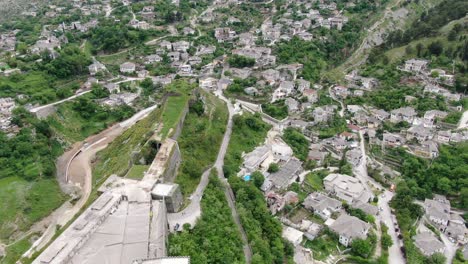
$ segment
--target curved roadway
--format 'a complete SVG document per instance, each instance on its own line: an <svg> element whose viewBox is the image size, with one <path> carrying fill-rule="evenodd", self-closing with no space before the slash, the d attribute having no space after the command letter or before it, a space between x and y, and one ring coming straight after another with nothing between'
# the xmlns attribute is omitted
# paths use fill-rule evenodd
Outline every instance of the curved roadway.
<svg viewBox="0 0 468 264"><path fill-rule="evenodd" d="M58 181L62 184L79 186L81 190L79 199L73 204L68 201L43 220L35 224L31 229L33 230L37 229L42 230L46 225L47 227L42 235L23 256L29 257L34 253L46 246L53 238L56 232L56 228L58 225L63 227L86 205L92 189L92 169L91 162L97 152L103 149L118 136L137 122L145 117L157 107L152 106L137 113L130 118L107 129L96 135L90 137L85 140L88 144L76 144L74 148L68 151L62 155L63 160L59 161L59 166L58 170L64 171L59 177Z"/></svg>
<svg viewBox="0 0 468 264"><path fill-rule="evenodd" d="M243 245L244 255L247 263L251 263L252 254L245 231L242 226L235 204L235 198L228 182L223 173L224 158L228 147L232 131L233 122L232 118L235 113L234 107L229 101L228 99L223 96L221 91L218 91L217 96L226 103L229 111L229 117L225 133L214 165L203 173L199 183L195 191L190 198L191 202L186 208L179 212L175 213L168 213L167 218L169 223L170 231L175 232L175 227L179 225L179 229L185 224L190 224L191 227L195 226L196 222L201 215L201 208L200 203L205 189L208 184L210 171L213 169L217 169L217 174L224 184L225 188L224 189L228 204L231 210L234 221L240 231L244 246Z"/></svg>

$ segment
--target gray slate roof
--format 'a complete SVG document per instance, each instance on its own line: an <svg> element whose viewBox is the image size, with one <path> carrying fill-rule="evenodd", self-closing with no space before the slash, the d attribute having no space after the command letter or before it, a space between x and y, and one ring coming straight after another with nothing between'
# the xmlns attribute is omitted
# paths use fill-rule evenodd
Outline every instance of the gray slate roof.
<svg viewBox="0 0 468 264"><path fill-rule="evenodd" d="M432 254L444 249L445 248L444 244L437 239L432 233L428 232L424 232L414 236L415 244L425 255L432 255Z"/></svg>
<svg viewBox="0 0 468 264"><path fill-rule="evenodd" d="M345 214L341 214L330 227L331 230L340 235L345 236L349 238L356 238L365 239L367 236L367 231L370 229L371 225L361 220L356 217Z"/></svg>
<svg viewBox="0 0 468 264"><path fill-rule="evenodd" d="M302 162L295 158L291 158L287 163L282 166L278 172L272 174L268 177L271 182L272 182L274 186L281 189L287 187L289 183L293 178L297 177L297 173L303 168L301 168Z"/></svg>

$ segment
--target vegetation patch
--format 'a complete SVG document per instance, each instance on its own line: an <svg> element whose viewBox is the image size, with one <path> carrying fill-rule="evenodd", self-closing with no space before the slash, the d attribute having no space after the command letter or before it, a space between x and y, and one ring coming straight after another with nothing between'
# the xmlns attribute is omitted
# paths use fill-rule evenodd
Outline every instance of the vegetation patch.
<svg viewBox="0 0 468 264"><path fill-rule="evenodd" d="M132 163L130 163L132 152L140 150L146 143L154 133L158 124L165 121L167 122L163 129L165 132L161 134L167 136L174 127L170 127L169 124L173 126L177 125L178 121L177 117L181 117L182 108L179 108L184 105L189 98L188 94L190 90L190 85L183 81L177 81L166 87L171 92L177 91L176 99L171 99L172 95L167 99L165 105L153 111L145 118L141 120L128 129L111 142L107 148L98 153L93 169L93 184L96 185L112 174L116 174L122 176L126 175ZM170 101L172 108L165 107ZM165 110L171 112L164 115ZM174 110L172 107L180 107Z"/></svg>
<svg viewBox="0 0 468 264"><path fill-rule="evenodd" d="M128 118L132 116L135 111L130 107L126 105L111 108L102 106L95 102L87 98L79 98L78 100L71 102L66 102L59 105L56 113L49 117L47 121L54 130L70 142L75 142L83 140L92 135L96 134L110 126L110 125Z"/></svg>
<svg viewBox="0 0 468 264"><path fill-rule="evenodd" d="M178 96L172 96L168 97L167 101L163 107L162 114L162 119L161 119L163 126L160 132L161 138L164 138L171 135L174 131L174 130L181 118L183 114L189 98L189 95L185 94L182 94Z"/></svg>
<svg viewBox="0 0 468 264"><path fill-rule="evenodd" d="M339 251L343 249L341 245L339 244L337 235L329 231L325 230L325 233L321 236L311 241L309 240L306 241L305 246L306 248L310 248L313 252L314 259L322 261L326 259L329 255L338 255Z"/></svg>
<svg viewBox="0 0 468 264"><path fill-rule="evenodd" d="M127 178L139 180L141 180L144 176L145 171L147 171L149 167L149 165L135 165L137 164L133 165L127 174L126 177Z"/></svg>
<svg viewBox="0 0 468 264"><path fill-rule="evenodd" d="M287 117L288 117L288 109L286 105L284 100L278 100L277 102L271 103L262 104L262 110L267 114L276 119L281 120Z"/></svg>
<svg viewBox="0 0 468 264"><path fill-rule="evenodd" d="M322 191L324 188L323 183L323 179L328 175L328 171L326 170L319 170L321 171L312 172L306 175L305 181L306 185L311 187L314 191Z"/></svg>
<svg viewBox="0 0 468 264"><path fill-rule="evenodd" d="M268 131L270 130L271 126L263 122L258 114L254 115L245 113L241 116L237 115L233 117L233 127L228 149L225 157L223 170L226 177L236 175L242 163L242 153L247 153L252 151L265 140Z"/></svg>
<svg viewBox="0 0 468 264"><path fill-rule="evenodd" d="M293 246L282 238L282 227L280 221L271 214L266 204L262 191L256 187L253 183L243 181L240 177L233 176L228 179L235 194L237 208L241 222L247 234L247 237L253 253L252 263L274 263L278 264L292 261L294 250Z"/></svg>
<svg viewBox="0 0 468 264"><path fill-rule="evenodd" d="M195 264L214 263L245 263L243 251L243 243L238 229L234 221L223 190L224 186L217 176L215 170L211 170L210 179L201 201L202 215L192 230L184 226L184 230L179 233L169 235L169 255L174 256L190 256L191 262Z"/></svg>
<svg viewBox="0 0 468 264"><path fill-rule="evenodd" d="M282 137L287 144L293 149L294 155L303 161L307 159L309 148L310 143L309 142L305 137L299 130L294 128L289 127L284 130L283 137Z"/></svg>
<svg viewBox="0 0 468 264"><path fill-rule="evenodd" d="M15 242L7 247L5 252L6 256L2 258L0 258L0 262L1 264L5 264L16 263L17 260L21 258L22 254L28 250L32 245L31 240L32 237L37 235L39 234L31 234L22 239Z"/></svg>
<svg viewBox="0 0 468 264"><path fill-rule="evenodd" d="M184 128L178 140L179 147L181 152L182 162L177 176L176 181L180 186L185 197L189 196L195 189L203 172L211 166L215 161L223 138L227 123L228 117L228 111L225 103L214 96L201 90L200 97L194 99L190 103L189 111L184 122Z"/></svg>
<svg viewBox="0 0 468 264"><path fill-rule="evenodd" d="M28 181L19 177L16 176L0 179L0 239L6 242L15 231L26 231L36 222L49 215L52 211L60 206L67 198L61 191L55 179L39 179L32 181Z"/></svg>

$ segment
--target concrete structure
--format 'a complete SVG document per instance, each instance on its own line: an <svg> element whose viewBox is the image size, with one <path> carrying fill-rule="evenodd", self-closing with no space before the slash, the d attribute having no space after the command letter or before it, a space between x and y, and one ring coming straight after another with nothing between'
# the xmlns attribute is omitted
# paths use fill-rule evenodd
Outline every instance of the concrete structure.
<svg viewBox="0 0 468 264"><path fill-rule="evenodd" d="M112 175L104 182L98 190L101 196L68 228L32 263L37 264L61 264L130 263L151 263L153 262L141 262L148 259L152 260L166 256L166 235L168 231L167 210L176 210L180 207L182 198L177 185L155 184L164 179L168 173L173 173L177 168L179 160L177 144L173 139L166 139L160 148L153 162L141 181L123 178ZM156 198L163 198L164 203L158 200L152 200L152 194ZM165 208L167 203L170 208Z"/></svg>
<svg viewBox="0 0 468 264"><path fill-rule="evenodd" d="M106 66L98 61L94 61L91 65L88 66L88 68L90 75L94 76L95 75L99 72L106 71Z"/></svg>
<svg viewBox="0 0 468 264"><path fill-rule="evenodd" d="M125 73L131 73L135 72L136 66L134 63L130 62L126 62L120 65L120 72Z"/></svg>
<svg viewBox="0 0 468 264"><path fill-rule="evenodd" d="M227 27L223 28L216 28L215 31L215 38L219 41L217 42L222 43L228 41L232 41L236 36L236 32Z"/></svg>
<svg viewBox="0 0 468 264"><path fill-rule="evenodd" d="M178 184L157 184L153 189L151 192L153 199L158 200L163 200L165 203L168 212L172 213L177 212L180 208L183 202L183 198Z"/></svg>
<svg viewBox="0 0 468 264"><path fill-rule="evenodd" d="M283 227L282 236L284 238L290 242L295 246L297 246L302 242L304 233L294 228L290 227Z"/></svg>
<svg viewBox="0 0 468 264"><path fill-rule="evenodd" d="M266 146L262 146L258 147L253 151L249 153L244 156L244 162L243 164L245 168L246 168L248 172L253 172L257 170L258 170L261 165L267 158L270 152L270 149Z"/></svg>
<svg viewBox="0 0 468 264"><path fill-rule="evenodd" d="M403 107L391 111L390 121L395 123L403 121L405 121L411 124L416 116L417 116L417 113L414 108L410 107Z"/></svg>
<svg viewBox="0 0 468 264"><path fill-rule="evenodd" d="M429 61L416 59L411 59L406 61L403 69L406 71L419 73L420 72L424 71L426 69L428 62Z"/></svg>
<svg viewBox="0 0 468 264"><path fill-rule="evenodd" d="M111 213L115 212L123 199L121 195L115 194L109 192L102 195L68 228L63 232L61 236L52 243L33 263L38 264L67 263L71 263L73 257L77 255L80 248L87 242L91 235L95 232Z"/></svg>
<svg viewBox="0 0 468 264"><path fill-rule="evenodd" d="M447 226L450 219L450 204L436 200L426 199L424 203L424 206L426 213L427 216L430 221L437 225Z"/></svg>

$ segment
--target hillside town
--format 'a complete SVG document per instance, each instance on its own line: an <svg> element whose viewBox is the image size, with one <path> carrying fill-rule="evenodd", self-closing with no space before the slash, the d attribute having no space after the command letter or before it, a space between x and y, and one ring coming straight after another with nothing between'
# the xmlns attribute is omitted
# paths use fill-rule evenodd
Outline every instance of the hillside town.
<svg viewBox="0 0 468 264"><path fill-rule="evenodd" d="M368 31L359 25L375 12L390 12L378 2L344 1L251 1L243 0L187 1L76 0L68 2L56 1L40 6L28 5L20 15L38 23L29 35L22 26L6 23L0 29L0 146L0 160L6 167L0 178L15 177L11 172L25 166L25 180L54 179L71 200L68 214L58 205L36 220L55 221L21 230L20 224L1 222L10 228L0 229L0 263L219 263L220 259L190 255L195 246L185 248L179 237L200 235L196 229L210 221L205 199L216 197L210 187L215 177L228 215L240 244L237 259L226 258L224 263L281 263L263 255L264 246L274 254L275 246L254 240L252 225L262 230L263 240L268 240L264 227L279 230L281 252L284 263L340 263L347 259L355 263L420 263L461 263L459 259L468 260L467 185L468 98L466 94L466 59L448 59L413 51L390 62L381 62L370 53L365 55L368 61L349 69L339 68L340 63L359 51L361 40L369 46L370 40L357 38L350 46L335 47L336 43L350 41L354 30ZM7 151L17 158L30 154L21 138L29 139L40 134L41 140L57 139L44 145L55 155L48 170L40 163L45 151L27 159L29 167L20 163L7 167ZM261 213L242 204L251 186L261 195L263 206L268 209L268 220L254 219ZM28 237L28 247L11 262L8 247ZM192 152L189 142L216 146L216 153ZM257 139L235 134L256 124L252 133L266 132ZM225 123L216 128L212 118L221 112L218 104L222 105ZM466 37L467 17L458 19L463 25L457 36ZM187 95L184 105L170 105L172 99ZM206 134L206 138L194 142L185 134ZM130 148L121 151L105 152L115 144ZM146 140L134 145L130 132ZM218 141L208 135L211 129L221 133ZM156 118L154 124L141 128L147 118ZM134 168L141 168L136 178L129 177ZM184 173L192 175L189 180L178 182ZM205 164L201 162L209 156L214 160ZM112 169L129 164L130 169ZM242 117L250 121L240 126Z"/></svg>

